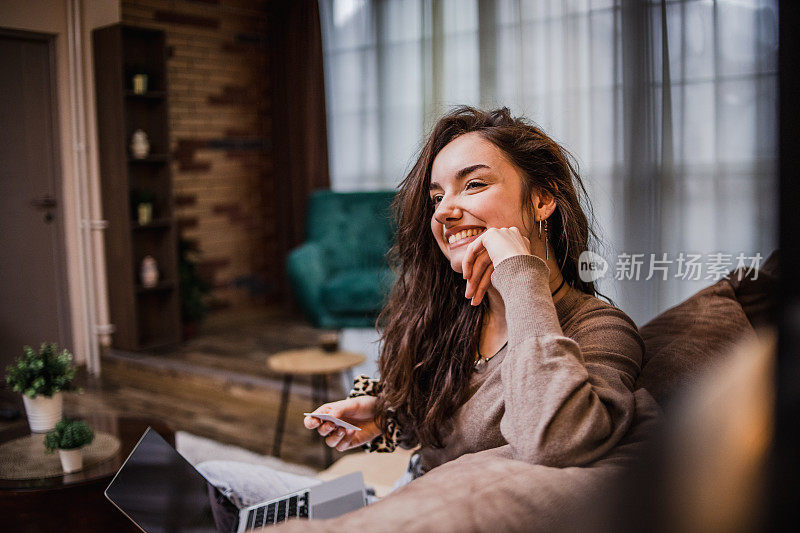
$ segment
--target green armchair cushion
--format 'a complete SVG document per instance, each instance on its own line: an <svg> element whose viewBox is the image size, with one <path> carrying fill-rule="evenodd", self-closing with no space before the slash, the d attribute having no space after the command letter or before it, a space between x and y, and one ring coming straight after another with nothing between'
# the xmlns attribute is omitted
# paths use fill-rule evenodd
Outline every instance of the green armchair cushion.
<svg viewBox="0 0 800 533"><path fill-rule="evenodd" d="M313 193L309 201L307 225L308 240L290 253L287 259L287 269L296 300L306 315L316 327L331 328L354 327L373 327L378 314L391 287L393 278L386 256L394 237L395 227L391 218L390 206L395 193L391 191L341 193L326 190Z"/></svg>
<svg viewBox="0 0 800 533"><path fill-rule="evenodd" d="M316 304L320 301L321 289L328 275L324 249L319 243L307 242L291 251L287 258L287 268L291 284L297 301L306 315L311 316L317 315Z"/></svg>
<svg viewBox="0 0 800 533"><path fill-rule="evenodd" d="M390 289L393 281L390 271L384 268L372 268L370 269L354 269L336 274L323 284L321 297L328 311L335 313L349 313L353 312L366 314L379 312L383 305L383 299Z"/></svg>
<svg viewBox="0 0 800 533"><path fill-rule="evenodd" d="M360 268L387 267L385 255L392 243L394 229L391 220L389 208L394 192L372 192L338 193L330 191L318 191L311 198L309 210L308 229L309 241L316 242L322 246L327 264L335 271L339 271Z"/></svg>

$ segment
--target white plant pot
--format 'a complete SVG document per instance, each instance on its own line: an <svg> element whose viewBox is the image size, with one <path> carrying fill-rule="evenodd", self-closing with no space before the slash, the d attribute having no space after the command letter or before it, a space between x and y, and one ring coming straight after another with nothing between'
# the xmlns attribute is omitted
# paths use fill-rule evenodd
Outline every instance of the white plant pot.
<svg viewBox="0 0 800 533"><path fill-rule="evenodd" d="M23 395L23 400L25 407L30 428L33 433L41 433L46 432L54 428L56 423L62 419L63 399L62 393L59 392L50 397L39 395L33 398Z"/></svg>
<svg viewBox="0 0 800 533"><path fill-rule="evenodd" d="M59 454L63 470L66 474L76 472L82 469L82 452L81 447L77 449L67 450L59 450Z"/></svg>

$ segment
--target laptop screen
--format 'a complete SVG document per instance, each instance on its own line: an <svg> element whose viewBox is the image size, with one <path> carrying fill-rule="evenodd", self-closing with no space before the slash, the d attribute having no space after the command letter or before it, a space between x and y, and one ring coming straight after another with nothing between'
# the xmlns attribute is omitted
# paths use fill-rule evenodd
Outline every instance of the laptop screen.
<svg viewBox="0 0 800 533"><path fill-rule="evenodd" d="M174 533L186 532L201 533L207 532L220 533L230 533L238 522L239 510L217 489L205 480L203 476L154 430L149 427L138 444L106 490L106 496L141 528L149 533L169 532Z"/></svg>

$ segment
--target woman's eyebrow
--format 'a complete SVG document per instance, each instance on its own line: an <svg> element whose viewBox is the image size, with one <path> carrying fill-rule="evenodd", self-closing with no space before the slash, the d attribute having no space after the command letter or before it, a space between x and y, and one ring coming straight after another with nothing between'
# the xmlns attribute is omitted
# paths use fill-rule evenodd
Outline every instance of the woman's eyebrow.
<svg viewBox="0 0 800 533"><path fill-rule="evenodd" d="M471 173L478 169L483 168L489 169L490 167L485 164L476 164L463 168L456 173L456 179L462 180ZM429 186L429 190L440 190L443 188L436 182L431 182Z"/></svg>

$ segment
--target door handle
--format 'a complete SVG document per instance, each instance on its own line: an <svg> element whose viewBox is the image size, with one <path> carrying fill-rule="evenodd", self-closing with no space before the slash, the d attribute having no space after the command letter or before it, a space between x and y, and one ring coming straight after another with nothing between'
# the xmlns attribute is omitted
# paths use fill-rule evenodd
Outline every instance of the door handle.
<svg viewBox="0 0 800 533"><path fill-rule="evenodd" d="M45 211L44 222L49 225L53 220L53 215L51 211L57 207L57 203L56 199L49 195L46 195L30 201L31 206L36 209Z"/></svg>
<svg viewBox="0 0 800 533"><path fill-rule="evenodd" d="M46 210L53 209L57 207L57 203L56 199L48 195L45 195L40 198L36 199L30 201L30 205L36 209L42 210Z"/></svg>

